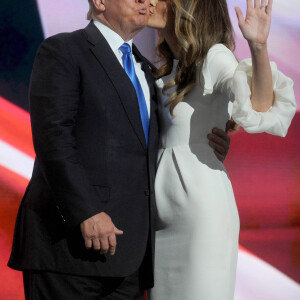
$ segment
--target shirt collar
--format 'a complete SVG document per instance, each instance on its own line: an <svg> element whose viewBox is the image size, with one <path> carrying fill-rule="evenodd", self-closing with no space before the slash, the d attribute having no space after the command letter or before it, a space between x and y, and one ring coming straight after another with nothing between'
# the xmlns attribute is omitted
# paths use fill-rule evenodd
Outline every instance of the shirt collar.
<svg viewBox="0 0 300 300"><path fill-rule="evenodd" d="M121 50L118 49L123 45L124 41L122 37L117 33L107 26L105 25L97 19L93 17L93 21L95 25L104 37L108 43L114 53L115 53ZM126 44L127 42L130 46L132 50L132 38L131 40L126 42Z"/></svg>

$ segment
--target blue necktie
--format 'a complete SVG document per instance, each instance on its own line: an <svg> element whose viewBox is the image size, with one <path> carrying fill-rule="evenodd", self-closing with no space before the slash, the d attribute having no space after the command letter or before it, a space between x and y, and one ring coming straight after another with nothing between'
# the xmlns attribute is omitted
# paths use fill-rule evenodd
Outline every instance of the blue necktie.
<svg viewBox="0 0 300 300"><path fill-rule="evenodd" d="M124 43L120 48L120 49L123 54L122 59L125 72L126 72L135 88L138 100L139 107L142 124L146 141L146 145L148 145L149 122L149 119L147 107L143 91L140 83L136 74L132 57L131 48L129 44L128 43Z"/></svg>

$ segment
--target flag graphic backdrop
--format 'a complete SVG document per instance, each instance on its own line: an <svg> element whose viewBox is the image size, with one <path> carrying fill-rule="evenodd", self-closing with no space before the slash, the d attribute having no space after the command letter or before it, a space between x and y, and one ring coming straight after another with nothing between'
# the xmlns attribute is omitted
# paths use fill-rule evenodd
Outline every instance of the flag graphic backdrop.
<svg viewBox="0 0 300 300"><path fill-rule="evenodd" d="M240 246L235 300L300 300L300 160L299 156L300 144L299 134L300 130L300 118L298 112L285 139L264 134L250 135L243 132L233 134L230 152L225 162L233 184L241 220ZM19 3L7 0L2 0L0 6L0 283L0 300L13 300L24 299L23 295L21 274L6 267L11 247L14 223L20 201L30 177L35 154L32 145L27 94L32 63L38 46L43 39L59 32L75 30L86 26L85 15L88 7L87 1L77 0L24 0ZM300 46L300 2L296 0L274 2L272 31L268 46L271 58L277 62L279 69L294 79L296 97L300 105L300 65L298 57ZM228 5L235 28L237 44L236 54L239 60L249 56L249 51L238 30L233 7L238 4L245 12L245 0L229 0ZM134 40L142 52L153 61L156 36L152 30L144 30Z"/></svg>

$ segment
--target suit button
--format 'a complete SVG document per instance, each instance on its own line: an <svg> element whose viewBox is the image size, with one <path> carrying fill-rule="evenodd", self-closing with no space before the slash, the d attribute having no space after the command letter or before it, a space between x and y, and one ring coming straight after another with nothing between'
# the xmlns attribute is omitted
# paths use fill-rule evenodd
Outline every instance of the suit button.
<svg viewBox="0 0 300 300"><path fill-rule="evenodd" d="M150 192L147 188L144 192L145 196L150 196Z"/></svg>

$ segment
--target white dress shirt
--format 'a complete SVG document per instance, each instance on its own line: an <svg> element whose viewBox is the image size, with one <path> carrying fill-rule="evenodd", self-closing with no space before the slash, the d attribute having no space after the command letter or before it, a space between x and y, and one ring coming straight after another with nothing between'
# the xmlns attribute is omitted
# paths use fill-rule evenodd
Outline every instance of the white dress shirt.
<svg viewBox="0 0 300 300"><path fill-rule="evenodd" d="M93 21L95 25L99 30L106 40L123 68L123 63L122 58L123 54L119 48L125 43L121 36L119 35L114 31L110 28L99 21L98 19L94 18ZM150 117L150 93L148 84L146 79L145 74L141 67L142 67L141 63L136 62L135 56L133 55L132 55L135 71L138 78L140 82L144 95L146 102L148 113L149 119ZM132 40L126 42L130 45L132 51Z"/></svg>

